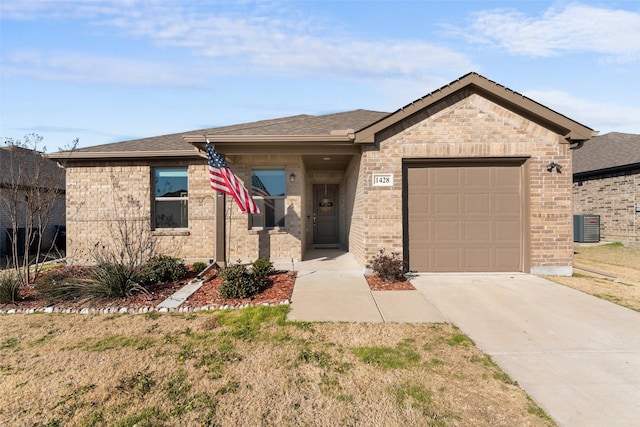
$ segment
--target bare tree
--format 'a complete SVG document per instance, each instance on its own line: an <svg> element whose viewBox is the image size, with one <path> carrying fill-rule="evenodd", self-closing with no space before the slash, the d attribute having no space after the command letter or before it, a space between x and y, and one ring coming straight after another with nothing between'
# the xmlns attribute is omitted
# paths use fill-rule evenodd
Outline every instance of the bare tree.
<svg viewBox="0 0 640 427"><path fill-rule="evenodd" d="M54 248L55 238L51 239L47 246L43 245L47 236L51 236L52 216L61 199L64 200L64 170L54 161L44 158L46 147L42 146L42 136L35 134L27 134L23 140L5 139L0 170L0 212L3 225L8 222L7 233L11 249L11 255L8 260L8 265L14 269L21 284L29 283L36 278L41 268L41 261L49 256ZM73 142L71 149L76 147L78 139Z"/></svg>

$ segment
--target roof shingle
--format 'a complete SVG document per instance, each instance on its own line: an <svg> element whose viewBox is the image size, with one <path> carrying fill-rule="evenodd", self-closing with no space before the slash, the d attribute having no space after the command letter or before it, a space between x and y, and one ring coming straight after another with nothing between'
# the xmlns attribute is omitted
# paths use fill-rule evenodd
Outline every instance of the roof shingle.
<svg viewBox="0 0 640 427"><path fill-rule="evenodd" d="M74 150L79 153L98 153L161 151L193 151L193 146L184 140L184 135L244 135L248 136L265 135L330 135L331 131L348 129L359 130L375 122L388 115L389 113L360 109L346 112L316 116L310 115L299 115L227 126L197 130L127 141L82 148Z"/></svg>
<svg viewBox="0 0 640 427"><path fill-rule="evenodd" d="M584 143L582 147L573 151L573 173L576 174L586 173L640 164L640 135L615 132L611 132L600 136L596 136Z"/></svg>

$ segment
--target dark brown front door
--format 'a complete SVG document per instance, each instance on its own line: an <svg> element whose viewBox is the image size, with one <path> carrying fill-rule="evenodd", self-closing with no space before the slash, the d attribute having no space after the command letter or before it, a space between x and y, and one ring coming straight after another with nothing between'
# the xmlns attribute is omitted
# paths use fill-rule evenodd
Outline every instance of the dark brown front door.
<svg viewBox="0 0 640 427"><path fill-rule="evenodd" d="M338 184L316 184L313 186L314 200L314 207L313 214L314 232L313 239L315 244L339 244L338 188Z"/></svg>

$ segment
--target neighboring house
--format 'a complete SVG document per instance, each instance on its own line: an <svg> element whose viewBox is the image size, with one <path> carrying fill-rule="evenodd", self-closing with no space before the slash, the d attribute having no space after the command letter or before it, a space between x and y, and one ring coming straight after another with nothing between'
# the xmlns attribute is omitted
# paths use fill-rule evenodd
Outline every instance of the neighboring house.
<svg viewBox="0 0 640 427"><path fill-rule="evenodd" d="M615 241L640 241L640 135L614 132L595 137L573 152L574 167L573 172L573 214L593 214L600 215L600 236L602 240Z"/></svg>
<svg viewBox="0 0 640 427"><path fill-rule="evenodd" d="M11 235L18 239L19 257L24 254L24 243L28 221L26 211L26 205L36 206L39 204L46 216L43 222L44 232L42 238L42 251L48 251L55 242L64 250L64 240L63 236L65 223L65 170L58 166L57 162L44 158L40 152L9 145L0 147L0 257L4 258L12 255ZM40 227L37 222L29 225L36 229ZM14 230L13 219L17 220L17 230ZM41 203L33 199L40 196ZM37 248L31 247L32 252ZM18 209L12 213L14 207Z"/></svg>
<svg viewBox="0 0 640 427"><path fill-rule="evenodd" d="M359 110L321 116L302 115L155 137L79 149L67 156L67 209L78 211L67 223L68 253L82 253L106 237L106 223L117 219L110 200L114 199L109 183L130 200L139 200L142 217L163 253L187 259L215 259L220 261L264 257L299 261L309 247L339 247L349 251L364 266L382 249L399 253L412 271L513 271L566 275L572 272L573 245L571 199L571 145L592 138L593 130L475 73L471 73L391 113ZM264 214L250 216L241 213L231 200L214 194L209 186L204 138L208 138L255 197ZM547 170L552 163L562 165L562 173Z"/></svg>

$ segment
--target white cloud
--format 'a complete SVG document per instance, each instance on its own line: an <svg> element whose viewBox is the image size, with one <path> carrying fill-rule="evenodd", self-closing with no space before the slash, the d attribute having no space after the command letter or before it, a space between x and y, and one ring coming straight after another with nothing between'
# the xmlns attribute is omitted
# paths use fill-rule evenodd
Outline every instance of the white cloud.
<svg viewBox="0 0 640 427"><path fill-rule="evenodd" d="M573 3L561 9L551 8L540 17L533 17L514 10L495 10L482 12L475 15L473 24L467 30L469 40L497 45L513 54L535 57L549 57L571 52L595 53L619 61L632 61L640 58L640 13L636 12L596 7Z"/></svg>
<svg viewBox="0 0 640 427"><path fill-rule="evenodd" d="M57 52L46 52L31 50L8 53L3 59L2 72L7 77L16 76L29 77L46 80L69 82L84 84L107 83L147 86L165 85L189 87L202 87L206 84L201 80L184 76L184 70L172 64L150 61L91 55L81 53Z"/></svg>
<svg viewBox="0 0 640 427"><path fill-rule="evenodd" d="M587 126L603 133L614 131L622 132L639 133L638 122L640 115L640 109L598 102L573 96L565 92L558 90L550 90L548 91L531 91L523 92L526 96Z"/></svg>
<svg viewBox="0 0 640 427"><path fill-rule="evenodd" d="M272 74L307 77L334 77L351 79L378 78L423 79L425 75L437 76L466 73L475 67L467 57L449 48L420 40L402 39L380 41L360 39L350 34L348 28L337 28L340 24L324 22L282 7L277 3L252 3L248 5L227 2L199 4L190 2L117 0L107 1L61 1L54 2L27 1L21 6L3 6L3 12L14 19L82 19L97 28L102 28L165 47L184 48L191 56L209 62L209 74L258 74L262 76ZM48 73L60 77L59 73L50 69L39 72L44 76ZM74 67L70 76L82 70ZM142 64L143 71L149 68Z"/></svg>

